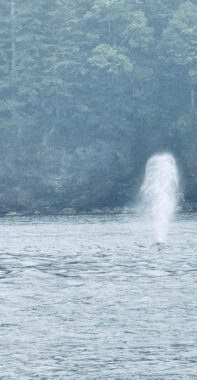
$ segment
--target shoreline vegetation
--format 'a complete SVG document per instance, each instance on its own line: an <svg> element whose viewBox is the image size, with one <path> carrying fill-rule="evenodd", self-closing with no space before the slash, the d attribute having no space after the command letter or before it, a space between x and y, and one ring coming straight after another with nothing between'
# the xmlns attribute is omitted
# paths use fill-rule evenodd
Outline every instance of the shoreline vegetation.
<svg viewBox="0 0 197 380"><path fill-rule="evenodd" d="M36 0L32 2L1 0L0 25L0 45L1 49L0 80L0 214L18 213L25 214L64 214L99 209L121 207L135 202L144 173L145 164L152 155L165 152L173 155L177 164L186 203L197 202L197 163L196 158L197 136L197 0L143 0L93 0L61 1Z"/></svg>

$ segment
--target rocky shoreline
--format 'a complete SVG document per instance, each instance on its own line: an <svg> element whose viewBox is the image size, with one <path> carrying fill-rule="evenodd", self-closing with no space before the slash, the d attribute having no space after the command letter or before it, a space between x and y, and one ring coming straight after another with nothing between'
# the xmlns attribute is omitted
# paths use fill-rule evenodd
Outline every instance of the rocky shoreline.
<svg viewBox="0 0 197 380"><path fill-rule="evenodd" d="M40 217L49 216L60 216L89 215L122 214L132 214L137 212L137 208L134 204L129 206L121 207L111 207L95 208L87 210L77 210L73 208L64 208L58 211L53 209L37 210L19 210L21 211L16 210L0 212L0 217L11 217L36 216ZM177 213L197 213L197 202L186 202L178 206Z"/></svg>

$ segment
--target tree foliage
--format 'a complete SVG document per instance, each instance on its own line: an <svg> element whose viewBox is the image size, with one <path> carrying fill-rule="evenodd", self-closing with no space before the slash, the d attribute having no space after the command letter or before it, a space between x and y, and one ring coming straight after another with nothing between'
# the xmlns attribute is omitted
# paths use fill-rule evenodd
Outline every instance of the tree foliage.
<svg viewBox="0 0 197 380"><path fill-rule="evenodd" d="M1 0L0 25L0 153L0 210L15 208L34 211L39 209L52 212L66 207L80 209L123 204L135 196L147 157L159 150L171 150L182 166L189 185L185 190L187 199L194 199L197 183L197 169L192 158L195 153L197 112L196 107L197 75L197 7L195 1L179 0L86 0L68 1L36 0L32 2L21 0Z"/></svg>

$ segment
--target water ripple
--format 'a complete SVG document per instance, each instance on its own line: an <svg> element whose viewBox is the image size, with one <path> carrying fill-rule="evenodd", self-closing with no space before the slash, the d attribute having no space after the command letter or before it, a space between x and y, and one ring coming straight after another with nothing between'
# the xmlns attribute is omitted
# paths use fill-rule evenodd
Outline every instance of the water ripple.
<svg viewBox="0 0 197 380"><path fill-rule="evenodd" d="M0 378L5 379L47 379L96 380L100 379L139 380L184 380L197 378L196 373L197 278L196 233L197 215L178 215L172 227L167 244L158 246L151 241L149 222L134 215L92 216L49 218L7 218L1 220L0 233L1 260L0 271L0 353Z"/></svg>

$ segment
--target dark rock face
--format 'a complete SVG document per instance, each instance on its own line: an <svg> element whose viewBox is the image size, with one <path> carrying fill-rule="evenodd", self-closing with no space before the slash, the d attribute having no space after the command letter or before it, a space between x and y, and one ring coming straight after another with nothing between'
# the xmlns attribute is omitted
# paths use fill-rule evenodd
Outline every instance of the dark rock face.
<svg viewBox="0 0 197 380"><path fill-rule="evenodd" d="M98 140L85 147L78 147L72 152L55 148L44 147L42 151L34 152L30 154L28 150L20 156L20 149L17 148L15 157L13 152L9 152L2 157L0 163L0 213L5 214L11 212L26 214L70 214L83 211L90 211L94 209L101 209L107 207L114 207L123 206L128 203L136 201L141 182L144 174L144 170L146 159L144 152L140 151L138 155L131 148L130 143L120 142L110 142ZM196 201L196 196L197 182L195 161L188 171L187 166L182 165L178 162L181 169L181 187L186 201Z"/></svg>
<svg viewBox="0 0 197 380"><path fill-rule="evenodd" d="M72 211L72 210L81 211L90 210L95 208L112 207L123 205L134 195L134 191L131 185L131 180L134 171L133 167L127 167L128 157L124 154L118 154L114 146L105 142L98 141L86 147L77 148L74 152L70 153L53 149L45 149L37 155L32 155L32 161L28 152L24 155L22 159L15 160L12 154L8 154L1 162L2 175L0 178L0 213L6 213L12 211L32 214L36 212L45 213L58 213Z"/></svg>

